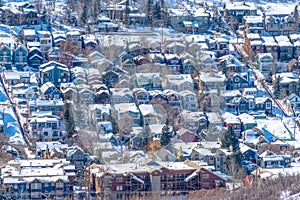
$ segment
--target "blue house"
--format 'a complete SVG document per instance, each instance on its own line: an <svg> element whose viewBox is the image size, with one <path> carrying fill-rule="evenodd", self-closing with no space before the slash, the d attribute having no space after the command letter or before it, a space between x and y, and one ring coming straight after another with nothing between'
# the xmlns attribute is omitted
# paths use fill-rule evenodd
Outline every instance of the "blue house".
<svg viewBox="0 0 300 200"><path fill-rule="evenodd" d="M59 87L61 83L65 83L70 82L70 73L68 68L66 65L53 61L51 61L49 62L39 66L40 76L40 80L41 84L43 84L47 82L51 82L57 87Z"/></svg>
<svg viewBox="0 0 300 200"><path fill-rule="evenodd" d="M44 63L44 57L42 51L37 47L33 47L28 50L28 64L33 67L37 68L40 65Z"/></svg>
<svg viewBox="0 0 300 200"><path fill-rule="evenodd" d="M47 82L41 86L40 90L40 94L41 98L46 100L53 99L57 99L62 98L62 94L60 90L56 87L55 86L54 84L50 82Z"/></svg>
<svg viewBox="0 0 300 200"><path fill-rule="evenodd" d="M28 53L25 45L24 44L20 44L22 45L17 46L14 51L13 54L13 60L14 64L17 69L17 70L21 70L23 71L25 66L27 66L27 55Z"/></svg>

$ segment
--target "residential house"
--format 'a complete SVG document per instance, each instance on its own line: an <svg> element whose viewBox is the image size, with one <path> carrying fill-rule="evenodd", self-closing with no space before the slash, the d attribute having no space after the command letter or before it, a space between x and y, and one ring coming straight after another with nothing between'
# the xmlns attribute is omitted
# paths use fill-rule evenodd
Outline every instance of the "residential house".
<svg viewBox="0 0 300 200"><path fill-rule="evenodd" d="M199 109L198 99L196 94L195 93L188 90L183 90L185 91L181 91L180 94L182 104L182 108L190 111L198 111Z"/></svg>
<svg viewBox="0 0 300 200"><path fill-rule="evenodd" d="M184 128L185 128L193 132L198 133L202 130L202 129L207 128L209 123L208 118L206 114L202 112L193 112L185 110L181 113Z"/></svg>
<svg viewBox="0 0 300 200"><path fill-rule="evenodd" d="M242 153L244 159L253 163L257 163L257 159L259 158L259 154L258 154L256 149L250 148L248 145L241 143L239 145L241 153Z"/></svg>
<svg viewBox="0 0 300 200"><path fill-rule="evenodd" d="M216 149L214 165L215 169L216 170L224 173L228 172L228 166L227 168L228 160L229 156L233 153L231 152L227 149L218 148L220 149Z"/></svg>
<svg viewBox="0 0 300 200"><path fill-rule="evenodd" d="M99 123L100 122L108 121L112 111L112 108L110 104L90 104L88 110L88 120L91 125L95 125Z"/></svg>
<svg viewBox="0 0 300 200"><path fill-rule="evenodd" d="M164 89L169 89L180 92L183 91L188 90L193 92L194 90L194 85L193 80L190 74L182 74L178 75L167 75L166 78L166 88Z"/></svg>
<svg viewBox="0 0 300 200"><path fill-rule="evenodd" d="M110 103L111 96L109 92L109 90L98 90L95 94L95 103L98 104L105 104Z"/></svg>
<svg viewBox="0 0 300 200"><path fill-rule="evenodd" d="M141 119L140 113L135 103L117 103L119 104L114 104L114 110L116 114L116 116L118 120L122 119L123 115L126 114L133 118L132 126L134 126L135 127L140 125L140 117Z"/></svg>
<svg viewBox="0 0 300 200"><path fill-rule="evenodd" d="M164 54L166 64L171 72L174 73L179 73L180 71L181 63L180 58L177 54L171 53L167 53L169 54Z"/></svg>
<svg viewBox="0 0 300 200"><path fill-rule="evenodd" d="M62 94L60 90L57 88L56 88L54 84L50 82L47 82L43 84L40 89L40 94L41 98L47 100L47 99L49 100L54 99L58 99L62 98Z"/></svg>
<svg viewBox="0 0 300 200"><path fill-rule="evenodd" d="M47 82L52 82L58 88L61 83L65 83L70 82L70 74L69 70L66 65L53 61L51 61L49 62L39 66L40 74L40 78L41 84L43 84Z"/></svg>
<svg viewBox="0 0 300 200"><path fill-rule="evenodd" d="M229 74L227 78L227 84L226 89L231 90L241 90L250 86L250 78L248 73L231 73L233 74Z"/></svg>
<svg viewBox="0 0 300 200"><path fill-rule="evenodd" d="M20 83L26 84L30 84L32 79L30 78L35 74L31 72L11 71L5 71L3 74L3 79L4 83L8 84L10 86L14 86Z"/></svg>
<svg viewBox="0 0 300 200"><path fill-rule="evenodd" d="M47 53L50 49L52 46L52 37L50 32L48 31L37 31L37 36L39 43L40 41L40 46L43 53Z"/></svg>
<svg viewBox="0 0 300 200"><path fill-rule="evenodd" d="M251 96L256 97L257 95L257 91L258 93L257 88L253 88L255 87L251 88L244 88L243 90L243 94L242 92L243 96Z"/></svg>
<svg viewBox="0 0 300 200"><path fill-rule="evenodd" d="M13 56L13 61L14 65L18 71L19 70L24 71L24 67L27 66L27 50L25 45L23 44L22 44L18 46L14 49Z"/></svg>
<svg viewBox="0 0 300 200"><path fill-rule="evenodd" d="M164 90L163 93L164 93L166 97L167 103L171 108L176 109L181 109L181 103L182 105L181 98L181 97L179 93L175 91L167 89L168 90Z"/></svg>
<svg viewBox="0 0 300 200"><path fill-rule="evenodd" d="M60 90L62 94L64 100L69 100L76 101L78 98L77 90L75 85L73 84L75 83L61 83L60 86Z"/></svg>
<svg viewBox="0 0 300 200"><path fill-rule="evenodd" d="M167 100L166 96L162 91L158 90L151 90L153 91L149 91L150 101L149 103L154 104L167 103Z"/></svg>
<svg viewBox="0 0 300 200"><path fill-rule="evenodd" d="M127 71L128 69L132 69L135 65L133 58L134 57L130 54L124 51L124 52L121 53L118 57L118 61L120 64L120 66L121 68L126 70Z"/></svg>
<svg viewBox="0 0 300 200"><path fill-rule="evenodd" d="M156 124L158 123L157 114L154 110L153 105L151 104L142 104L138 106L138 108L140 111L142 123L143 126L147 125Z"/></svg>
<svg viewBox="0 0 300 200"><path fill-rule="evenodd" d="M298 20L296 16L296 14L291 14L287 15L283 14L275 14L271 15L264 15L264 20L266 32L267 32L272 36L277 36L284 35L286 36L297 33L299 25L298 24Z"/></svg>
<svg viewBox="0 0 300 200"><path fill-rule="evenodd" d="M96 128L98 133L102 135L108 135L112 134L114 130L113 131L112 123L108 121L101 121L103 122L98 122ZM109 139L110 142L117 144L117 139L113 139L116 141L113 142Z"/></svg>
<svg viewBox="0 0 300 200"><path fill-rule="evenodd" d="M279 46L277 42L275 41L274 37L272 37L262 36L261 38L264 44L264 49L265 49L264 53L271 53L275 62L276 60L277 62L278 58Z"/></svg>
<svg viewBox="0 0 300 200"><path fill-rule="evenodd" d="M275 66L274 59L271 53L260 53L256 55L257 68L262 72L265 76L266 77L272 76L276 71L274 70L276 70Z"/></svg>
<svg viewBox="0 0 300 200"><path fill-rule="evenodd" d="M198 67L195 61L196 61L195 57L190 54L186 52L183 52L179 54L179 55L181 59L181 65L180 72L183 74L191 74L195 72Z"/></svg>
<svg viewBox="0 0 300 200"><path fill-rule="evenodd" d="M79 103L88 105L91 104L95 103L95 95L93 91L89 89L91 88L87 85L81 84L83 85L78 85L77 87L78 95L78 99Z"/></svg>
<svg viewBox="0 0 300 200"><path fill-rule="evenodd" d="M225 90L226 86L226 77L224 74L220 73L215 73L213 72L209 73L205 72L201 72L199 78L199 89L203 92L207 92L211 90L217 90L218 92L223 91Z"/></svg>
<svg viewBox="0 0 300 200"><path fill-rule="evenodd" d="M244 113L239 115L238 116L239 120L240 119L242 126L242 131L249 130L250 130L257 126L257 122L254 117L248 114Z"/></svg>
<svg viewBox="0 0 300 200"><path fill-rule="evenodd" d="M0 64L8 70L12 69L12 52L11 47L7 44L1 44L0 49Z"/></svg>
<svg viewBox="0 0 300 200"><path fill-rule="evenodd" d="M65 156L65 152L68 147L68 144L63 144L60 142L56 141L53 141L49 142L36 142L36 149L35 154L37 158L45 158L50 157L50 159L63 159Z"/></svg>
<svg viewBox="0 0 300 200"><path fill-rule="evenodd" d="M135 73L133 77L134 87L139 88L143 88L147 90L161 90L162 88L162 78L160 73Z"/></svg>
<svg viewBox="0 0 300 200"><path fill-rule="evenodd" d="M294 93L290 94L287 98L289 101L290 108L291 107L296 111L300 111L300 99L299 95L298 95Z"/></svg>
<svg viewBox="0 0 300 200"><path fill-rule="evenodd" d="M81 36L79 31L69 31L66 33L66 37L68 41L69 40L71 46L78 47L81 49L82 45L81 43L81 39L80 36Z"/></svg>
<svg viewBox="0 0 300 200"><path fill-rule="evenodd" d="M111 87L119 81L119 74L113 70L109 70L107 71L106 71L102 73L102 77L103 83L105 83L109 88Z"/></svg>
<svg viewBox="0 0 300 200"><path fill-rule="evenodd" d="M39 90L37 86L30 86L23 84L18 84L14 86L13 85L11 93L13 98L18 98L20 100L34 100L38 98L39 96L39 94L38 90ZM22 101L18 102L21 103L21 102Z"/></svg>
<svg viewBox="0 0 300 200"><path fill-rule="evenodd" d="M292 44L287 36L276 36L275 39L277 42L279 47L278 60L283 61L290 61L293 57L293 48L294 50L293 44Z"/></svg>
<svg viewBox="0 0 300 200"><path fill-rule="evenodd" d="M71 164L75 165L75 169L77 170L85 168L84 167L85 162L84 164L85 153L81 148L76 145L72 146L67 149L66 157L67 161L70 161L71 163Z"/></svg>
<svg viewBox="0 0 300 200"><path fill-rule="evenodd" d="M56 141L61 139L65 136L66 132L65 131L62 127L63 123L64 123L62 119L55 115L38 115L31 118L29 118L29 132L30 130L31 137L36 138L40 141Z"/></svg>
<svg viewBox="0 0 300 200"><path fill-rule="evenodd" d="M273 114L272 105L272 100L268 97L256 97L255 100L256 108L257 110L261 110L265 112L267 114Z"/></svg>
<svg viewBox="0 0 300 200"><path fill-rule="evenodd" d="M37 68L44 63L44 56L40 48L36 47L33 47L28 50L28 65L32 67Z"/></svg>
<svg viewBox="0 0 300 200"><path fill-rule="evenodd" d="M186 143L193 142L197 142L199 141L199 137L196 133L184 128L182 128L177 131L179 139Z"/></svg>
<svg viewBox="0 0 300 200"><path fill-rule="evenodd" d="M135 88L132 90L133 96L134 94L135 103L139 106L141 104L149 104L150 99L149 94L149 92L143 88Z"/></svg>
<svg viewBox="0 0 300 200"><path fill-rule="evenodd" d="M102 165L95 165L91 166L92 170L92 186L95 190L95 193L100 195L104 198L108 198L114 200L120 198L126 198L135 192L144 193L158 192L163 193L167 191L187 191L189 190L194 191L202 189L210 189L224 187L228 179L222 177L216 172L211 171L209 167L203 166L199 163L191 161L181 162L172 162L172 166L167 162L160 162L150 160L139 165L135 163L117 164L112 164L108 166ZM102 192L110 190L110 193ZM134 170L127 170L132 169Z"/></svg>
<svg viewBox="0 0 300 200"><path fill-rule="evenodd" d="M113 104L126 103L130 103L134 102L134 97L132 91L128 88L111 88L111 103Z"/></svg>
<svg viewBox="0 0 300 200"><path fill-rule="evenodd" d="M53 46L56 47L62 47L66 42L66 35L64 31L54 31L53 33L52 31L52 36Z"/></svg>
<svg viewBox="0 0 300 200"><path fill-rule="evenodd" d="M283 168L290 167L291 165L291 159L290 155L267 155L263 157L262 158L260 166L264 168Z"/></svg>
<svg viewBox="0 0 300 200"><path fill-rule="evenodd" d="M248 99L242 96L238 96L234 97L227 105L228 112L229 111L239 113L244 113L248 111L249 109L249 104Z"/></svg>
<svg viewBox="0 0 300 200"><path fill-rule="evenodd" d="M68 198L68 194L72 193L72 189L70 188L70 184L73 184L75 177L74 165L72 165L65 159L32 159L28 160L20 159L18 160L12 160L4 165L1 171L1 181L5 189L5 193L8 195L13 195L17 199L42 199L51 195L51 197L59 199Z"/></svg>
<svg viewBox="0 0 300 200"><path fill-rule="evenodd" d="M264 33L264 20L262 16L244 16L244 18L245 32L246 34L251 33L260 34L258 35L263 35Z"/></svg>
<svg viewBox="0 0 300 200"><path fill-rule="evenodd" d="M231 3L226 3L224 6L223 16L224 16L229 26L233 28L233 30L237 30L237 26L238 24L242 24L244 16L256 16L257 14L257 9L255 4L253 3L255 2L229 2Z"/></svg>
<svg viewBox="0 0 300 200"><path fill-rule="evenodd" d="M64 113L64 104L62 100L57 100L58 99L54 100L30 100L29 103L29 107L30 113L34 112L35 111L52 111L55 115L59 116Z"/></svg>
<svg viewBox="0 0 300 200"><path fill-rule="evenodd" d="M275 75L273 75L273 80L275 80L275 78L279 78L280 96L282 98L284 98L288 96L293 93L298 94L299 94L299 79L298 75L292 72L288 72L284 73L280 73Z"/></svg>
<svg viewBox="0 0 300 200"><path fill-rule="evenodd" d="M242 125L240 120L237 116L227 112L222 115L223 121L224 126L228 128L228 130L230 126L231 127L234 133L234 134L238 134L236 135L241 136L242 129Z"/></svg>

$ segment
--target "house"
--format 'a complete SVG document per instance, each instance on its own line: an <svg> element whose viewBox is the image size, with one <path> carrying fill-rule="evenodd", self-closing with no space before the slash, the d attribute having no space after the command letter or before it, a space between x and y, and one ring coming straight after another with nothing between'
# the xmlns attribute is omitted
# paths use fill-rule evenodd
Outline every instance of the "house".
<svg viewBox="0 0 300 200"><path fill-rule="evenodd" d="M66 35L64 31L54 31L53 33L52 31L52 36L53 46L56 47L62 47L66 42Z"/></svg>
<svg viewBox="0 0 300 200"><path fill-rule="evenodd" d="M163 93L164 93L166 97L167 103L172 109L181 109L181 103L182 105L180 94L178 92L171 90L164 90Z"/></svg>
<svg viewBox="0 0 300 200"><path fill-rule="evenodd" d="M182 108L190 111L198 111L199 109L198 99L196 94L195 93L188 90L183 90L185 91L181 91L180 94L182 104Z"/></svg>
<svg viewBox="0 0 300 200"><path fill-rule="evenodd" d="M170 89L179 92L186 90L194 92L194 85L193 80L190 74L181 74L179 75L167 75L166 78L166 85L165 89Z"/></svg>
<svg viewBox="0 0 300 200"><path fill-rule="evenodd" d="M215 170L225 173L228 171L227 165L229 156L233 153L229 151L229 150L221 148L217 149L216 150L215 156L214 163Z"/></svg>
<svg viewBox="0 0 300 200"><path fill-rule="evenodd" d="M275 62L276 60L277 62L278 58L279 46L277 42L275 41L274 37L272 37L262 36L261 39L263 41L264 45L264 53L271 53Z"/></svg>
<svg viewBox="0 0 300 200"><path fill-rule="evenodd" d="M154 161L167 162L173 162L177 160L176 155L167 149L162 147L162 148L159 149L154 152L153 159Z"/></svg>
<svg viewBox="0 0 300 200"><path fill-rule="evenodd" d="M0 64L6 68L8 70L12 69L12 52L11 47L7 44L1 44L0 49Z"/></svg>
<svg viewBox="0 0 300 200"><path fill-rule="evenodd" d="M211 90L217 90L218 92L222 91L226 89L226 78L225 74L220 73L216 73L212 72L211 73L201 72L199 78L199 89L203 92L207 92Z"/></svg>
<svg viewBox="0 0 300 200"><path fill-rule="evenodd" d="M98 90L95 94L95 103L100 104L105 104L110 103L111 96L109 92L109 90Z"/></svg>
<svg viewBox="0 0 300 200"><path fill-rule="evenodd" d="M244 88L250 87L250 78L248 73L233 73L229 75L228 74L227 80L227 84L226 89L229 90L242 90Z"/></svg>
<svg viewBox="0 0 300 200"><path fill-rule="evenodd" d="M251 96L256 97L257 95L257 88L244 88L243 90L243 94L242 92L243 96Z"/></svg>
<svg viewBox="0 0 300 200"><path fill-rule="evenodd" d="M149 94L149 92L143 88L134 88L132 91L132 92L134 96L135 101L138 106L141 104L149 104L150 99Z"/></svg>
<svg viewBox="0 0 300 200"><path fill-rule="evenodd" d="M241 143L239 145L241 153L242 153L244 159L248 161L251 161L253 163L257 163L257 159L259 158L259 153L258 155L257 150L251 148L245 144Z"/></svg>
<svg viewBox="0 0 300 200"><path fill-rule="evenodd" d="M63 159L65 156L65 152L68 147L68 144L63 144L57 141L54 141L50 142L36 142L36 151L35 151L37 159L38 158L47 158L48 156L52 159Z"/></svg>
<svg viewBox="0 0 300 200"><path fill-rule="evenodd" d="M181 63L180 58L177 54L171 53L167 53L169 54L164 54L166 64L168 67L170 71L170 72L175 73L179 73L180 71Z"/></svg>
<svg viewBox="0 0 300 200"><path fill-rule="evenodd" d="M57 88L61 83L65 83L70 82L70 74L69 70L66 65L53 61L51 61L39 66L40 78L41 84L43 84L47 82L52 82Z"/></svg>
<svg viewBox="0 0 300 200"><path fill-rule="evenodd" d="M113 104L126 103L130 103L134 102L134 97L132 91L128 88L111 88L111 103Z"/></svg>
<svg viewBox="0 0 300 200"><path fill-rule="evenodd" d="M55 115L40 115L36 114L31 118L29 118L29 129L32 138L36 138L40 141L57 141L61 139L65 136L66 133L63 127L63 120L59 117Z"/></svg>
<svg viewBox="0 0 300 200"><path fill-rule="evenodd" d="M239 137L242 131L242 125L240 120L237 116L227 112L222 115L223 121L224 126L228 128L228 130L230 126L231 127L234 133L238 135Z"/></svg>
<svg viewBox="0 0 300 200"><path fill-rule="evenodd" d="M264 21L263 16L244 16L243 21L244 19L245 30L246 34L251 33L260 34L258 35L263 35L264 33Z"/></svg>
<svg viewBox="0 0 300 200"><path fill-rule="evenodd" d="M28 50L28 65L32 67L37 68L44 63L44 56L41 50L39 50L41 49L37 47L33 47Z"/></svg>
<svg viewBox="0 0 300 200"><path fill-rule="evenodd" d="M291 94L286 98L289 100L290 107L291 107L296 111L300 111L300 98L297 94L293 93Z"/></svg>
<svg viewBox="0 0 300 200"><path fill-rule="evenodd" d="M274 82L277 77L279 79L280 97L283 98L287 97L288 96L293 93L298 94L299 94L299 78L297 74L292 72L286 72L284 73L279 73L275 75L273 75L273 80Z"/></svg>
<svg viewBox="0 0 300 200"><path fill-rule="evenodd" d="M274 14L272 15L264 15L265 20L264 18L265 27L266 31L272 36L278 36L282 35L286 36L297 33L299 25L297 24L299 23L296 14L287 14L289 15L283 14Z"/></svg>
<svg viewBox="0 0 300 200"><path fill-rule="evenodd" d="M273 59L272 53L260 53L256 55L257 68L262 72L265 76L266 77L272 76L276 71L274 70L276 70L274 62L274 57Z"/></svg>
<svg viewBox="0 0 300 200"><path fill-rule="evenodd" d="M30 112L31 113L35 111L52 111L54 115L60 116L64 111L64 104L62 100L55 99L57 100L30 100L28 104L29 104L29 108Z"/></svg>
<svg viewBox="0 0 300 200"><path fill-rule="evenodd" d="M38 87L34 86L30 86L20 83L22 84L18 84L12 87L12 92L11 90L12 97L21 100L36 100L39 96Z"/></svg>
<svg viewBox="0 0 300 200"><path fill-rule="evenodd" d="M35 76L34 73L30 72L12 71L5 71L3 74L3 79L4 83L8 84L10 86L14 86L21 83L26 84L30 84L30 83L34 84L30 81L32 81L32 75L33 77Z"/></svg>
<svg viewBox="0 0 300 200"><path fill-rule="evenodd" d="M100 134L104 135L113 133L114 129L113 131L112 123L108 121L100 121L102 122L98 122L97 125L97 132ZM115 144L117 144L117 141L115 141ZM109 141L111 141L110 138Z"/></svg>
<svg viewBox="0 0 300 200"><path fill-rule="evenodd" d="M240 119L242 126L242 131L249 130L250 130L257 126L257 122L254 117L248 114L244 113L239 115L238 116L239 120Z"/></svg>
<svg viewBox="0 0 300 200"><path fill-rule="evenodd" d="M83 169L84 165L85 152L79 147L76 145L72 146L67 149L66 157L66 160L71 162L71 164L75 165L75 168L76 170Z"/></svg>
<svg viewBox="0 0 300 200"><path fill-rule="evenodd" d="M40 43L40 47L43 53L47 53L50 49L52 46L52 37L50 31L37 31L37 36L38 40Z"/></svg>
<svg viewBox="0 0 300 200"><path fill-rule="evenodd" d="M138 106L138 108L140 111L142 123L142 125L146 126L145 125L157 124L158 123L157 114L154 110L153 105L151 104L145 105L147 104L142 104Z"/></svg>
<svg viewBox="0 0 300 200"><path fill-rule="evenodd" d="M140 113L135 103L117 103L119 104L114 104L114 110L116 114L116 119L120 120L123 116L125 114L129 115L133 120L132 122L132 126L136 126L135 127L140 125L140 117L141 119Z"/></svg>
<svg viewBox="0 0 300 200"><path fill-rule="evenodd" d="M282 62L283 61L290 61L293 57L294 56L293 51L294 48L292 43L290 41L288 37L286 36L280 35L282 36L276 36L275 39L277 42L279 47L278 60Z"/></svg>
<svg viewBox="0 0 300 200"><path fill-rule="evenodd" d="M7 190L4 192L8 195L13 195L17 199L41 199L46 197L42 195L50 195L54 198L61 198L59 199L67 198L72 191L69 185L74 183L75 176L74 165L72 165L65 159L32 159L28 160L21 159L17 160L12 160L3 166L1 176L1 181L3 185Z"/></svg>
<svg viewBox="0 0 300 200"><path fill-rule="evenodd" d="M60 90L56 88L54 84L50 82L47 82L43 84L40 89L40 94L41 98L46 100L46 99L50 100L48 99L58 99L62 98L62 94Z"/></svg>
<svg viewBox="0 0 300 200"><path fill-rule="evenodd" d="M128 69L132 69L135 65L134 60L132 55L124 51L119 55L118 56L118 61L120 64L120 66L121 68L126 70L127 71Z"/></svg>
<svg viewBox="0 0 300 200"><path fill-rule="evenodd" d="M253 3L255 2L229 2L231 3L226 3L224 6L223 16L224 16L229 26L233 28L233 30L237 30L237 26L238 24L242 24L244 16L256 16L257 14L257 9L255 4Z"/></svg>
<svg viewBox="0 0 300 200"><path fill-rule="evenodd" d="M265 112L267 114L271 114L273 113L272 108L272 100L268 97L256 97L255 100L256 108L257 110L261 110Z"/></svg>
<svg viewBox="0 0 300 200"><path fill-rule="evenodd" d="M180 114L182 115L183 123L184 127L189 130L193 132L199 133L200 131L208 126L209 122L206 114L202 112L193 112L185 110Z"/></svg>
<svg viewBox="0 0 300 200"><path fill-rule="evenodd" d="M25 45L23 44L22 44L18 46L14 49L13 54L13 61L14 65L18 71L19 70L24 71L24 68L27 64L27 50Z"/></svg>
<svg viewBox="0 0 300 200"><path fill-rule="evenodd" d="M193 142L198 142L199 140L199 136L195 133L184 128L182 128L177 131L179 139L180 139L184 142L186 143Z"/></svg>
<svg viewBox="0 0 300 200"><path fill-rule="evenodd" d="M249 104L248 99L242 96L237 96L233 98L227 105L227 109L233 112L240 113L244 113L248 111L249 109Z"/></svg>
<svg viewBox="0 0 300 200"><path fill-rule="evenodd" d="M93 91L91 90L90 89L88 85L86 85L82 84L82 85L77 86L78 93L78 97L79 103L88 105L91 104L95 103L95 95Z"/></svg>
<svg viewBox="0 0 300 200"><path fill-rule="evenodd" d="M159 90L151 90L153 91L149 91L150 101L149 103L154 104L166 103L167 101L166 95L161 91Z"/></svg>
<svg viewBox="0 0 300 200"><path fill-rule="evenodd" d="M143 88L149 91L150 90L161 90L162 88L162 78L160 73L135 73L133 77L133 79L134 87L139 88Z"/></svg>
<svg viewBox="0 0 300 200"><path fill-rule="evenodd" d="M264 168L281 168L290 167L291 159L290 155L267 155L263 157L262 158L260 166Z"/></svg>
<svg viewBox="0 0 300 200"><path fill-rule="evenodd" d="M113 70L109 70L107 71L106 71L102 73L102 77L103 83L107 85L110 88L111 87L119 81L119 74Z"/></svg>
<svg viewBox="0 0 300 200"><path fill-rule="evenodd" d="M66 83L61 83L60 86L60 90L62 94L64 100L71 100L75 102L78 98L77 90L75 85L73 84L75 83L71 83L70 82Z"/></svg>
<svg viewBox="0 0 300 200"><path fill-rule="evenodd" d="M159 194L168 191L187 191L189 190L194 191L202 189L211 189L225 186L227 179L222 177L216 172L211 171L208 166L203 166L199 163L195 161L177 162L172 162L172 165L168 164L171 162L162 162L149 160L149 161L137 165L136 163L116 164L104 165L95 165L91 166L92 176L91 188L95 188L95 193L107 198L114 200L120 198L126 198L127 194L130 195L135 192L144 193L159 192ZM111 192L109 193L102 192L108 190Z"/></svg>
<svg viewBox="0 0 300 200"><path fill-rule="evenodd" d="M108 121L112 111L112 108L110 104L90 104L88 108L88 120L90 124L95 125L99 123L100 122Z"/></svg>

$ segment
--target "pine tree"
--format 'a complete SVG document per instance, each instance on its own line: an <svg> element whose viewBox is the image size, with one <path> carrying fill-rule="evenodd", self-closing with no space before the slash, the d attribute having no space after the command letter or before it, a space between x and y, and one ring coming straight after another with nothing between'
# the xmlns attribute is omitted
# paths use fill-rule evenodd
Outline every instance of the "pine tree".
<svg viewBox="0 0 300 200"><path fill-rule="evenodd" d="M141 137L142 141L142 146L146 147L147 151L148 150L148 146L150 141L151 130L148 124L146 124L142 131L142 139Z"/></svg>
<svg viewBox="0 0 300 200"><path fill-rule="evenodd" d="M84 2L83 10L80 18L81 20L82 25L86 25L88 18L88 9L87 4L88 3Z"/></svg>
<svg viewBox="0 0 300 200"><path fill-rule="evenodd" d="M237 151L239 148L239 144L238 135L234 133L233 128L230 126L229 125L227 132L226 130L225 134L222 139L222 147L229 148L231 145L233 149L233 152Z"/></svg>
<svg viewBox="0 0 300 200"><path fill-rule="evenodd" d="M280 85L280 76L276 76L274 81L273 84L273 94L275 97L276 98L280 98L281 94Z"/></svg>
<svg viewBox="0 0 300 200"><path fill-rule="evenodd" d="M162 133L161 140L160 138L161 144L162 146L166 146L170 144L171 140L171 133L169 129L169 127L170 126L166 125L162 128Z"/></svg>
<svg viewBox="0 0 300 200"><path fill-rule="evenodd" d="M67 102L64 105L64 120L66 128L67 136L69 138L70 138L77 133L76 129L75 128L75 124L72 110L71 109L71 103Z"/></svg>

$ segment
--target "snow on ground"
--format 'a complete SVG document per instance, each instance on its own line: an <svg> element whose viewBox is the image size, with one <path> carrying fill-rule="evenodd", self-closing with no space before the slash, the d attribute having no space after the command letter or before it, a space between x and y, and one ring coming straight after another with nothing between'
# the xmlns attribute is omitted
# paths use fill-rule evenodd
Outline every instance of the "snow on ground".
<svg viewBox="0 0 300 200"><path fill-rule="evenodd" d="M2 106L2 111L1 109L4 125L4 131L5 135L9 136L9 143L12 144L26 145L26 144L23 137L20 126L15 115L11 106Z"/></svg>
<svg viewBox="0 0 300 200"><path fill-rule="evenodd" d="M284 125L283 121L280 118L276 117L270 117L266 119L258 119L257 122L257 127L265 132L265 134L269 135L272 134L280 139L290 140L291 138L291 136L289 132Z"/></svg>
<svg viewBox="0 0 300 200"><path fill-rule="evenodd" d="M286 175L299 174L300 172L300 162L292 162L291 165L291 167L285 168L267 168L266 170L271 172L275 174L276 175L281 174Z"/></svg>

